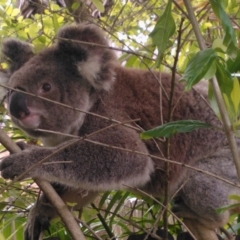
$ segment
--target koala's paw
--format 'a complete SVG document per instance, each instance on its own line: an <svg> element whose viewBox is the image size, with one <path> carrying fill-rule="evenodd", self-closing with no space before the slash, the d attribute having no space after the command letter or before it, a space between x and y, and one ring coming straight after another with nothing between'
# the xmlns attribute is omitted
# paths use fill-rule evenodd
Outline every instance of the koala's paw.
<svg viewBox="0 0 240 240"><path fill-rule="evenodd" d="M7 157L1 161L0 165L0 169L2 177L6 179L12 179L12 180L16 177L17 177L26 171L26 165L24 161L24 154L20 153L18 154L14 154ZM23 178L28 176L27 173L26 174Z"/></svg>
<svg viewBox="0 0 240 240"><path fill-rule="evenodd" d="M25 229L24 236L24 240L38 240L40 235L42 231L47 230L49 229L50 225L50 221L52 218L54 214L54 208L53 210L52 206L48 206L47 206L40 204L42 203L34 205L29 214L27 223Z"/></svg>

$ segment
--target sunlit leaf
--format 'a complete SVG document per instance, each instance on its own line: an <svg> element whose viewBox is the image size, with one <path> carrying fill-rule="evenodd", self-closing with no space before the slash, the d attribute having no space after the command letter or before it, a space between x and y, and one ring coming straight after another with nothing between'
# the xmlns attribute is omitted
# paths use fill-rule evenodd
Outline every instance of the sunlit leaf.
<svg viewBox="0 0 240 240"><path fill-rule="evenodd" d="M185 71L181 79L186 81L185 90L190 90L192 86L199 82L202 79L206 77L208 79L214 76L216 68L215 63L216 60L218 56L217 55L215 51L211 48L202 51L200 51L191 58L188 63Z"/></svg>
<svg viewBox="0 0 240 240"><path fill-rule="evenodd" d="M214 40L212 46L212 48L216 50L216 51L220 51L224 53L226 52L226 46L223 44L223 40L220 38L218 38Z"/></svg>
<svg viewBox="0 0 240 240"><path fill-rule="evenodd" d="M91 0L92 2L98 10L98 11L103 12L104 12L104 7L101 1L99 0Z"/></svg>
<svg viewBox="0 0 240 240"><path fill-rule="evenodd" d="M233 80L233 89L230 96L232 100L236 116L238 115L239 106L240 100L240 91L239 80L235 77Z"/></svg>
<svg viewBox="0 0 240 240"><path fill-rule="evenodd" d="M11 14L11 15L15 17L16 16L20 13L20 10L16 8L14 8Z"/></svg>
<svg viewBox="0 0 240 240"><path fill-rule="evenodd" d="M227 48L227 52L233 57L237 56L236 55L237 47L237 42L235 33L231 22L228 16L224 10L220 0L210 0L210 3L214 12L216 15L220 20L223 28L225 32L223 43Z"/></svg>
<svg viewBox="0 0 240 240"><path fill-rule="evenodd" d="M233 194L228 197L229 199L238 201L240 204L240 196L239 195L235 195Z"/></svg>

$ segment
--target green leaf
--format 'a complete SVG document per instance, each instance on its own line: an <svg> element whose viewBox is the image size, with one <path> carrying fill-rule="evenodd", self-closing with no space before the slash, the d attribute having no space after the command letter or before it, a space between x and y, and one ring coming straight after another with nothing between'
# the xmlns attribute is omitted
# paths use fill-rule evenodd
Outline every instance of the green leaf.
<svg viewBox="0 0 240 240"><path fill-rule="evenodd" d="M216 76L222 95L224 99L225 104L231 123L234 123L236 120L238 114L236 114L238 111L236 107L238 104L238 102L235 102L237 97L236 92L236 90L234 90L234 82L232 77L228 70L227 71L226 65L222 60L218 59L218 61L216 61L217 70L216 72ZM237 87L237 83L235 81L235 88Z"/></svg>
<svg viewBox="0 0 240 240"><path fill-rule="evenodd" d="M223 43L223 40L220 38L218 38L214 40L212 44L212 48L216 50L217 51L224 53L226 52L226 47Z"/></svg>
<svg viewBox="0 0 240 240"><path fill-rule="evenodd" d="M204 50L197 53L192 57L188 63L185 71L181 79L182 80L186 80L187 82L185 88L186 90L190 90L192 86L199 82L199 81L205 77L209 79L214 76L216 69L215 62L218 57L215 51L211 48Z"/></svg>
<svg viewBox="0 0 240 240"><path fill-rule="evenodd" d="M75 10L79 8L80 7L80 3L78 2L74 2L71 7L73 11L74 10Z"/></svg>
<svg viewBox="0 0 240 240"><path fill-rule="evenodd" d="M139 136L143 139L150 139L154 137L164 137L168 138L175 134L176 133L183 133L190 132L196 129L201 128L208 128L212 126L210 125L197 120L180 120L178 121L170 122L162 125L150 130L142 132Z"/></svg>
<svg viewBox="0 0 240 240"><path fill-rule="evenodd" d="M239 65L240 59L240 52L238 49L236 57L234 60L230 58L227 61L227 68L230 73L235 73L239 71L240 71L240 63Z"/></svg>
<svg viewBox="0 0 240 240"><path fill-rule="evenodd" d="M224 93L228 96L230 96L231 92L233 88L233 83L232 78L230 73L227 69L225 64L221 63L223 62L218 58L216 62L216 68L217 66L216 75L217 79L222 93Z"/></svg>
<svg viewBox="0 0 240 240"><path fill-rule="evenodd" d="M129 195L129 192L125 192L121 197L122 198L117 199L120 200L114 205L116 205L111 217L110 221L110 225L111 227L114 221L115 216L117 215L119 211L122 207L125 201Z"/></svg>
<svg viewBox="0 0 240 240"><path fill-rule="evenodd" d="M111 213L112 209L114 206L119 200L120 199L122 198L123 192L121 191L117 191L113 196L110 202L109 201L106 209L105 217L103 218L106 218L109 213L110 211Z"/></svg>
<svg viewBox="0 0 240 240"><path fill-rule="evenodd" d="M238 195L233 195L235 194L231 195L227 198L231 200L235 200L239 202L240 202L240 196Z"/></svg>
<svg viewBox="0 0 240 240"><path fill-rule="evenodd" d="M240 100L240 94L239 96L240 91L239 80L235 77L233 80L233 88L230 96L233 103L234 110L237 117L238 113Z"/></svg>
<svg viewBox="0 0 240 240"><path fill-rule="evenodd" d="M221 116L218 106L217 102L214 95L212 86L211 82L209 82L208 89L208 98L212 109L218 118L221 120Z"/></svg>
<svg viewBox="0 0 240 240"><path fill-rule="evenodd" d="M172 16L172 11L171 7L172 5L172 1L169 1L164 12L159 18L159 19L156 24L154 29L149 35L152 39L152 41L153 45L157 46L158 50L158 55L157 59L156 66L159 67L163 56L164 51L169 47L169 41L170 37L174 34L176 27L175 22Z"/></svg>
<svg viewBox="0 0 240 240"><path fill-rule="evenodd" d="M221 22L221 24L225 32L225 37L224 35L223 43L227 48L227 53L232 56L230 57L234 57L236 56L237 46L236 36L230 20L223 8L220 0L210 0L210 3L215 14L220 20Z"/></svg>
<svg viewBox="0 0 240 240"><path fill-rule="evenodd" d="M101 13L104 12L104 6L101 1L97 0L91 0L92 2L95 6Z"/></svg>
<svg viewBox="0 0 240 240"><path fill-rule="evenodd" d="M236 203L228 205L218 208L216 211L219 215L220 214L224 213L226 210L231 210L232 209L239 208L240 203L239 205L239 203Z"/></svg>
<svg viewBox="0 0 240 240"><path fill-rule="evenodd" d="M16 16L20 13L20 10L15 8L14 8L11 15L15 17Z"/></svg>
<svg viewBox="0 0 240 240"><path fill-rule="evenodd" d="M215 74L217 69L215 62L215 60L209 67L209 68L205 74L203 78L206 80L208 80L212 78Z"/></svg>
<svg viewBox="0 0 240 240"><path fill-rule="evenodd" d="M138 58L136 55L131 55L133 56L130 56L128 60L126 62L125 67L133 67L135 62L139 59Z"/></svg>

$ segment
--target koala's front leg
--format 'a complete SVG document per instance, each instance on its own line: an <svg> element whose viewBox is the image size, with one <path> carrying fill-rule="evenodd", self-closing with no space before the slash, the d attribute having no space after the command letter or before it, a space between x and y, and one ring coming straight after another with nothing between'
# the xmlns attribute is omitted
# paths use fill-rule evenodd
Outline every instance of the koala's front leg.
<svg viewBox="0 0 240 240"><path fill-rule="evenodd" d="M32 145L28 145L22 142L21 142L17 144L23 151L19 153L12 154L1 161L0 165L0 169L2 177L6 179L12 179L12 180L16 177L22 176L19 180L29 177L31 177L35 176L36 169L38 169L39 168L41 164L38 165L39 161L48 156L53 152L53 149L48 148L44 148Z"/></svg>
<svg viewBox="0 0 240 240"><path fill-rule="evenodd" d="M138 134L129 130L118 133L116 130L109 139L104 135L98 135L96 140L101 140L103 144L109 145L109 147L84 141L78 141L73 144L66 143L57 147L50 148L40 147L34 147L25 150L20 153L11 155L3 160L0 166L3 177L12 179L17 176L26 172L24 177L40 178L52 182L58 182L71 187L78 187L94 191L116 190L128 187L140 187L144 185L150 180L150 175L154 172L154 167L151 158L147 156L148 152L146 146L139 138ZM46 156L48 158L44 164L34 165ZM125 151L111 148L111 146L129 149L133 151ZM146 153L145 156L134 153L135 150ZM68 145L65 149L66 144Z"/></svg>

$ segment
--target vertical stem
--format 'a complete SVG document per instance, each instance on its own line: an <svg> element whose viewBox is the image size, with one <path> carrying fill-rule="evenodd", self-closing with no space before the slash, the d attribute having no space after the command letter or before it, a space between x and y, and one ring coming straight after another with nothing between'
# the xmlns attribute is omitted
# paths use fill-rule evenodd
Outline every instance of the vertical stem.
<svg viewBox="0 0 240 240"><path fill-rule="evenodd" d="M182 17L180 24L178 32L177 46L176 50L176 54L174 59L174 63L172 68L171 87L169 102L168 113L168 117L167 122L171 122L172 121L173 101L175 87L176 73L177 64L179 56L181 39L182 29L182 28L184 20ZM165 163L165 177L166 175L165 189L164 200L163 205L166 207L164 213L163 217L164 221L164 230L165 232L164 239L168 240L168 213L167 209L169 201L169 163L167 160ZM165 155L167 159L170 159L170 140L168 137L166 140L166 150Z"/></svg>
<svg viewBox="0 0 240 240"><path fill-rule="evenodd" d="M214 94L221 116L225 133L233 156L233 157L239 180L240 178L240 161L238 148L234 133L225 105L216 77L214 76L212 80L210 82L212 85ZM199 23L198 23L194 14L194 11L191 4L189 0L183 0L188 13L188 15L189 19L192 24L195 35L200 48L202 50L206 49L206 46L199 27Z"/></svg>

